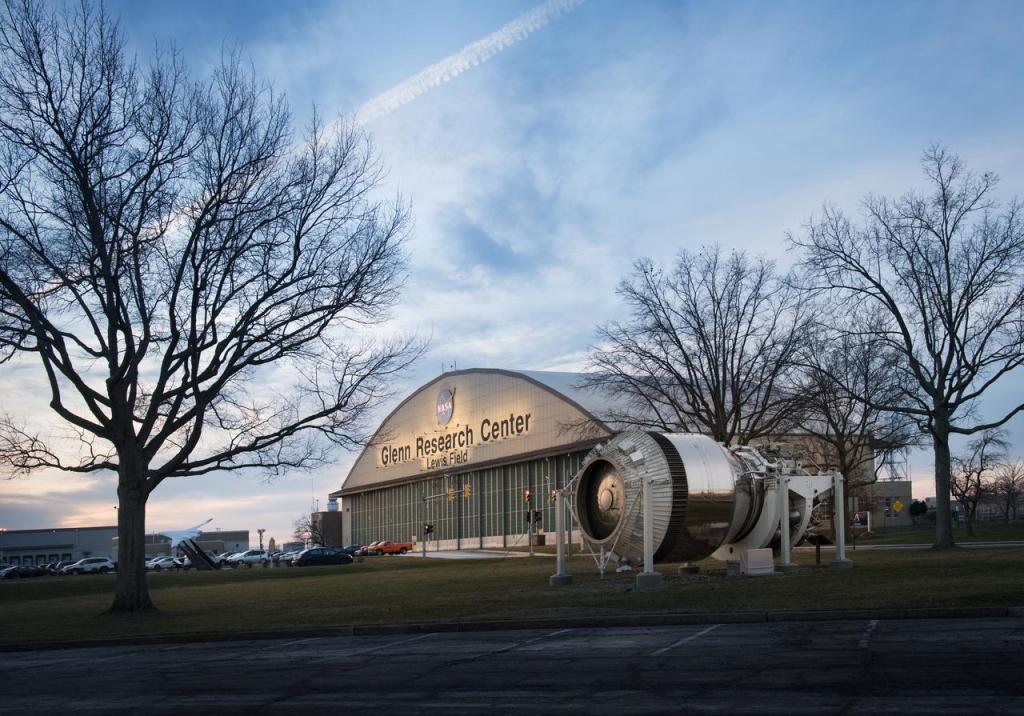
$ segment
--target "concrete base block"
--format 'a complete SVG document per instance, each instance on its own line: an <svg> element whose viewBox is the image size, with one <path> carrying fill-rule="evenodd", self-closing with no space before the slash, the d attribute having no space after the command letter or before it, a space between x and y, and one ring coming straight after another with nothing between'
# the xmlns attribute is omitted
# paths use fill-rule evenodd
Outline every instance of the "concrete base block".
<svg viewBox="0 0 1024 716"><path fill-rule="evenodd" d="M699 567L696 565L691 565L686 564L679 566L678 573L680 576L693 575L699 574Z"/></svg>
<svg viewBox="0 0 1024 716"><path fill-rule="evenodd" d="M657 572L652 572L648 573L640 573L635 576L635 589L639 590L657 588L663 585L663 575Z"/></svg>
<svg viewBox="0 0 1024 716"><path fill-rule="evenodd" d="M745 575L752 576L765 576L774 574L776 570L775 571L772 550L765 548L760 549L750 549L742 551L740 557L740 572Z"/></svg>
<svg viewBox="0 0 1024 716"><path fill-rule="evenodd" d="M794 573L799 571L799 566L795 564L781 564L776 567L776 571L783 573Z"/></svg>
<svg viewBox="0 0 1024 716"><path fill-rule="evenodd" d="M847 559L835 559L830 562L830 566L836 568L843 569L847 569L851 568L855 565L851 560Z"/></svg>
<svg viewBox="0 0 1024 716"><path fill-rule="evenodd" d="M556 587L572 585L572 575L568 574L556 574L549 577L549 586Z"/></svg>

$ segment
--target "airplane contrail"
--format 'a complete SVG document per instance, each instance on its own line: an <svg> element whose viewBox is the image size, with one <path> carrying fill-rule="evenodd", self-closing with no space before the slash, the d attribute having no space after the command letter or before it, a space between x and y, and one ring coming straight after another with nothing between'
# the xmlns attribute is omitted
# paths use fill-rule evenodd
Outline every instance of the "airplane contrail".
<svg viewBox="0 0 1024 716"><path fill-rule="evenodd" d="M584 0L550 0L518 17L487 36L468 45L459 51L431 65L362 105L357 111L355 117L356 124L363 125L408 103L432 89L456 77L469 69L486 61L505 49L522 40L554 19L573 10L583 4Z"/></svg>

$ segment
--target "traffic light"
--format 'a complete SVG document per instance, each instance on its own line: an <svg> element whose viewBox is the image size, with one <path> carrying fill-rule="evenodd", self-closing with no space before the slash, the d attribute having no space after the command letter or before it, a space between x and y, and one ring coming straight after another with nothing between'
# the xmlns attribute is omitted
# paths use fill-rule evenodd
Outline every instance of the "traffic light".
<svg viewBox="0 0 1024 716"><path fill-rule="evenodd" d="M536 523L540 523L542 518L542 514L540 510L535 510L533 513L533 521Z"/></svg>
<svg viewBox="0 0 1024 716"><path fill-rule="evenodd" d="M434 525L433 525L429 523L425 523L424 526L424 534L429 534L433 533L434 529Z"/></svg>
<svg viewBox="0 0 1024 716"><path fill-rule="evenodd" d="M549 495L549 503L553 505L557 503L557 493L558 493L557 489L551 488Z"/></svg>
<svg viewBox="0 0 1024 716"><path fill-rule="evenodd" d="M525 489L523 493L524 501L526 502L530 502L531 498L531 490L529 489Z"/></svg>
<svg viewBox="0 0 1024 716"><path fill-rule="evenodd" d="M528 525L531 521L531 512L529 511L525 511L524 514L524 520Z"/></svg>
<svg viewBox="0 0 1024 716"><path fill-rule="evenodd" d="M472 487L470 483L465 483L463 489L463 494L464 498L469 498L472 493Z"/></svg>
<svg viewBox="0 0 1024 716"><path fill-rule="evenodd" d="M455 498L455 492L454 488L450 487L447 490L447 499L449 502L453 502Z"/></svg>

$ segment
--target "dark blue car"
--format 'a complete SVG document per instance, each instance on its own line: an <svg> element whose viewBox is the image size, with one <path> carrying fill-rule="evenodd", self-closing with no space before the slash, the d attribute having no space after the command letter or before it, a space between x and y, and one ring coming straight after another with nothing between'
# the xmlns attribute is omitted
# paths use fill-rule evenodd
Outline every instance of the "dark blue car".
<svg viewBox="0 0 1024 716"><path fill-rule="evenodd" d="M3 579L13 579L45 576L49 573L40 566L30 565L23 565L11 567L3 571L2 576Z"/></svg>
<svg viewBox="0 0 1024 716"><path fill-rule="evenodd" d="M292 562L293 566L341 565L346 564L351 564L353 560L352 556L340 549L327 547L317 547L305 550L298 555Z"/></svg>

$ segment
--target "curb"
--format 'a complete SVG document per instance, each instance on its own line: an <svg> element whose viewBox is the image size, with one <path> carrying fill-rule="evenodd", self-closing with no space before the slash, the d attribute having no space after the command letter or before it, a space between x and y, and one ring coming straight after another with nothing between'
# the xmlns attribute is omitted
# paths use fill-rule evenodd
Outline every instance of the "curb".
<svg viewBox="0 0 1024 716"><path fill-rule="evenodd" d="M0 652L14 652L85 648L246 641L435 633L466 633L471 632L540 629L640 627L753 623L818 622L849 620L877 620L1015 618L1024 617L1024 606L1011 607L952 607L858 610L802 611L654 614L538 619L526 620L493 620L458 622L433 622L398 624L377 624L252 632L217 632L117 637L22 644L18 643L0 643Z"/></svg>

